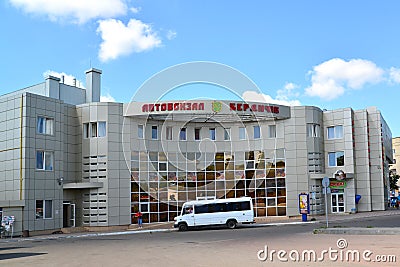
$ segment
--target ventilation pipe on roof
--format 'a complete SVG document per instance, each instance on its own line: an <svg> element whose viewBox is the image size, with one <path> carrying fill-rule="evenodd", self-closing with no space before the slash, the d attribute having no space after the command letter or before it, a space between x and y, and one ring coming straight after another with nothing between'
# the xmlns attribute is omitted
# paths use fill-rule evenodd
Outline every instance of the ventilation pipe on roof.
<svg viewBox="0 0 400 267"><path fill-rule="evenodd" d="M86 102L100 102L100 95L101 79L101 75L102 71L94 68L89 69L91 70L86 71Z"/></svg>

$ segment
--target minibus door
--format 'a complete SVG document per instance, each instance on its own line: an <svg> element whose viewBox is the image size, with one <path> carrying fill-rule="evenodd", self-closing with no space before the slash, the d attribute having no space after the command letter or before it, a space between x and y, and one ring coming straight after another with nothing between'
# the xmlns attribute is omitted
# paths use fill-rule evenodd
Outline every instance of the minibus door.
<svg viewBox="0 0 400 267"><path fill-rule="evenodd" d="M195 226L195 219L193 205L189 205L191 206L185 206L183 212L183 219L187 222L188 226Z"/></svg>

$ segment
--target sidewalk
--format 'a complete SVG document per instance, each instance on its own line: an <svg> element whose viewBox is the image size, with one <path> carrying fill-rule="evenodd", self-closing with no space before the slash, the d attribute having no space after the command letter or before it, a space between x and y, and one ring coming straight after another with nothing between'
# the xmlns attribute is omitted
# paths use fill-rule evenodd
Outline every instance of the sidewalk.
<svg viewBox="0 0 400 267"><path fill-rule="evenodd" d="M22 237L0 239L1 243L51 239L72 238L120 235L159 232L177 231L177 229L173 228L173 222L163 222L161 223L144 224L140 230L137 225L130 225L127 230L119 231L109 231L87 232L79 232L67 234L59 234L35 236L26 238ZM296 224L302 224L324 222L326 218L325 215L309 215L307 222L303 222L301 216L289 217L278 217L256 218L256 224L246 225L246 227L259 227L274 226ZM400 210L394 209L383 211L363 212L352 214L329 214L328 217L329 222L348 220L356 218L364 218L380 216L400 215ZM375 234L387 234L385 228L329 228L327 229L316 229L321 232L315 232L318 233L328 233L333 234L337 233L346 234ZM400 228L392 231L400 234ZM368 229L364 231L360 231L363 229Z"/></svg>

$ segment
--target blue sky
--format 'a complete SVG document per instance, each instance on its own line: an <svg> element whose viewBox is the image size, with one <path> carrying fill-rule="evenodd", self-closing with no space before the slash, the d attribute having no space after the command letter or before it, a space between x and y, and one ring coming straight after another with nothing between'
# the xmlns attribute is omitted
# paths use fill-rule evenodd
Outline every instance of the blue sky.
<svg viewBox="0 0 400 267"><path fill-rule="evenodd" d="M92 67L102 70L102 92L104 99L127 103L143 83L153 75L169 67L191 61L210 61L227 65L243 73L256 83L262 92L242 92L245 99L272 102L291 105L313 105L327 110L345 107L361 109L371 106L377 106L390 126L393 136L400 136L397 107L400 83L400 1L373 1L367 0L337 1L248 1L140 0L5 0L0 3L0 30L3 37L0 43L0 94L43 82L46 74L58 75L62 73L68 78L74 77L85 85L85 71ZM234 97L210 85L194 84L181 87L170 94L168 98L184 98L191 99L199 97L224 99ZM148 92L151 100L156 92Z"/></svg>

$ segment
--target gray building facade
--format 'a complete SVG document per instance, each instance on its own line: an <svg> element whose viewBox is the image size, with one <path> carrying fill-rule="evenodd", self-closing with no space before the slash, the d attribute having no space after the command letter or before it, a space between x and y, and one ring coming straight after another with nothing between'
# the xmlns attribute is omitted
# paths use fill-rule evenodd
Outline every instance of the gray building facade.
<svg viewBox="0 0 400 267"><path fill-rule="evenodd" d="M2 216L14 216L14 233L53 231L68 227L100 227L125 226L135 223L134 212L142 211L144 223L172 221L185 201L201 198L224 198L252 196L256 217L299 215L299 193L308 193L310 197L310 214L323 214L325 206L321 180L325 177L330 177L330 192L328 196L328 213L339 213L384 210L388 196L389 166L393 161L390 129L378 109L373 107L360 110L348 108L327 111L313 106L290 107L264 103L210 100L190 101L166 101L155 103L100 103L101 70L91 69L86 72L86 89L64 84L62 79L50 76L43 83L0 96L0 210ZM361 197L357 204L356 195Z"/></svg>

